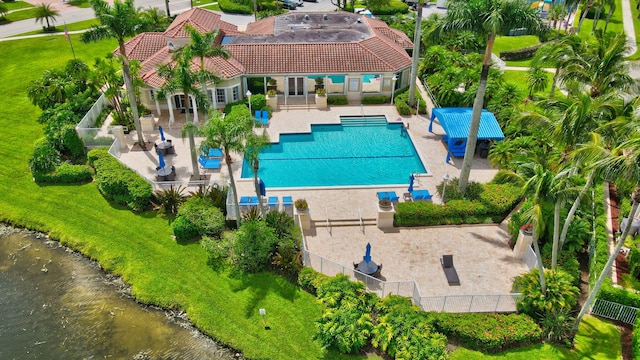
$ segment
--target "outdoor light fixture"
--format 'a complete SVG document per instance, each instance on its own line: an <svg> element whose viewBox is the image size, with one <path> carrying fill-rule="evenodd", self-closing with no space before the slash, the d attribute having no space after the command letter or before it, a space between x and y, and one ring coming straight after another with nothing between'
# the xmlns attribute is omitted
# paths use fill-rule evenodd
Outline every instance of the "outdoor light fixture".
<svg viewBox="0 0 640 360"><path fill-rule="evenodd" d="M248 98L248 103L249 107L250 117L254 116L253 115L251 105L251 97L252 93L249 91L251 90L247 90L246 94L245 94ZM252 122L255 124L255 121Z"/></svg>
<svg viewBox="0 0 640 360"><path fill-rule="evenodd" d="M390 105L393 105L394 101L395 86L396 82L398 79L397 74L394 74L391 80L392 80L392 93L391 98Z"/></svg>

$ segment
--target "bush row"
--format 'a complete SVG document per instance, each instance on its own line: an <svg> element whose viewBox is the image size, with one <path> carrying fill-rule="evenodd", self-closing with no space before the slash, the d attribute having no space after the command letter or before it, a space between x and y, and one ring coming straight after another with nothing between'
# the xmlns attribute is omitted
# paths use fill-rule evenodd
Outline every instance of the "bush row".
<svg viewBox="0 0 640 360"><path fill-rule="evenodd" d="M499 56L502 60L509 61L523 60L532 58L535 54L537 50L542 44L537 44L532 46L514 50L503 51L499 53Z"/></svg>
<svg viewBox="0 0 640 360"><path fill-rule="evenodd" d="M252 9L250 6L229 0L219 0L218 4L221 10L226 13L241 14L252 14Z"/></svg>
<svg viewBox="0 0 640 360"><path fill-rule="evenodd" d="M135 172L122 164L116 159L111 156L106 148L92 149L88 154L88 163L94 167L96 174L94 179L97 184L98 188L106 199L113 201L117 204L125 206L135 211L142 211L149 205L153 192L151 185Z"/></svg>
<svg viewBox="0 0 640 360"><path fill-rule="evenodd" d="M379 3L379 6L370 6L369 9L373 14L378 15L390 15L405 14L409 12L409 6L405 3L401 1L396 0L388 1L388 4Z"/></svg>
<svg viewBox="0 0 640 360"><path fill-rule="evenodd" d="M394 103L396 108L400 115L416 115L416 109L408 104L408 100L409 96L408 88L401 90L396 92L394 96ZM422 97L419 91L415 92L416 105L419 105L419 110L418 110L420 114L427 114L426 103Z"/></svg>
<svg viewBox="0 0 640 360"><path fill-rule="evenodd" d="M329 95L327 98L327 103L330 105L348 105L348 100L346 96L342 95L336 95L338 96L333 95Z"/></svg>
<svg viewBox="0 0 640 360"><path fill-rule="evenodd" d="M487 352L496 352L538 342L542 334L541 329L530 316L522 314L471 313L464 314L452 313L434 313L436 331L463 342L467 347Z"/></svg>
<svg viewBox="0 0 640 360"><path fill-rule="evenodd" d="M640 322L636 320L636 322L633 329L632 346L633 359L638 360L640 359ZM635 315L640 316L640 312Z"/></svg>
<svg viewBox="0 0 640 360"><path fill-rule="evenodd" d="M378 95L380 96L368 96L362 97L361 102L363 104L387 104L391 101L389 96Z"/></svg>
<svg viewBox="0 0 640 360"><path fill-rule="evenodd" d="M33 173L33 176L36 182L40 183L57 184L71 184L86 183L92 180L93 173L91 168L86 165L75 165L65 162L55 168L55 170L49 173Z"/></svg>
<svg viewBox="0 0 640 360"><path fill-rule="evenodd" d="M484 223L499 223L521 198L521 188L506 184L485 184L478 200L450 200L445 205L435 204L431 202L402 202L397 205L397 211L394 217L394 226L419 226Z"/></svg>

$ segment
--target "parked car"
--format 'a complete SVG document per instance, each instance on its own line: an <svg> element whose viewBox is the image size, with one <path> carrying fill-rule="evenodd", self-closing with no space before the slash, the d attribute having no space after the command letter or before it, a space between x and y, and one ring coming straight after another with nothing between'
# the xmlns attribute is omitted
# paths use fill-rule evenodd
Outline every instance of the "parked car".
<svg viewBox="0 0 640 360"><path fill-rule="evenodd" d="M283 5L282 6L282 7L290 10L294 10L298 7L297 6L296 0L276 0Z"/></svg>
<svg viewBox="0 0 640 360"><path fill-rule="evenodd" d="M303 0L293 0L296 4L299 8L300 7L304 6Z"/></svg>

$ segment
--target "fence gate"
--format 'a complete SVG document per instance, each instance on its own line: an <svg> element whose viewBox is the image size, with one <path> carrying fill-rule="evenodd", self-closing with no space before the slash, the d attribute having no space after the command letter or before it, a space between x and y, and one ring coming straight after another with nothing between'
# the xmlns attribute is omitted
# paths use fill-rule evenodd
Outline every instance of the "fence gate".
<svg viewBox="0 0 640 360"><path fill-rule="evenodd" d="M598 316L622 322L633 325L635 323L637 311L640 309L633 307L620 304L600 299L596 299L593 306L592 305L591 313Z"/></svg>

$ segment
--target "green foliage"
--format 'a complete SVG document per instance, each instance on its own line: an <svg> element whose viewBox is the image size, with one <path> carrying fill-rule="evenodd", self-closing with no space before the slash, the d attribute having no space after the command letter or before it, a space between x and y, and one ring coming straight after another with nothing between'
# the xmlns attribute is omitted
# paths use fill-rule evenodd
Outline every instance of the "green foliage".
<svg viewBox="0 0 640 360"><path fill-rule="evenodd" d="M317 288L323 283L329 280L328 276L322 273L318 272L312 268L308 267L304 267L298 274L298 279L297 283L305 290L312 294L317 295Z"/></svg>
<svg viewBox="0 0 640 360"><path fill-rule="evenodd" d="M271 262L271 258L274 253L277 242L277 238L273 229L269 228L264 221L251 221L249 222L244 222L235 233L235 238L233 242L233 250L232 257L233 263L244 271L251 273L259 272L265 269L267 265Z"/></svg>
<svg viewBox="0 0 640 360"><path fill-rule="evenodd" d="M570 340L572 329L576 319L571 315L573 311L569 309L564 308L556 311L546 310L539 320L542 330L547 340L551 342L564 344L570 347L573 345Z"/></svg>
<svg viewBox="0 0 640 360"><path fill-rule="evenodd" d="M403 90L396 92L394 98L394 103L400 115L415 115L416 111L415 107L418 102L420 107L419 110L419 114L426 114L426 104L422 97L420 92L416 90L415 97L416 103L413 107L408 104L409 93L408 88Z"/></svg>
<svg viewBox="0 0 640 360"><path fill-rule="evenodd" d="M579 288L580 284L580 265L575 253L571 252L564 248L558 255L557 264L558 268L564 270L567 274L571 276L573 285ZM542 246L541 252L544 268L551 268L552 246L552 241L548 241Z"/></svg>
<svg viewBox="0 0 640 360"><path fill-rule="evenodd" d="M92 149L88 154L88 158L89 164L93 166L96 172L94 179L100 191L104 197L120 205L126 206L134 211L143 211L149 204L153 191L151 186L147 181L132 170L123 165L116 159L111 156L106 148Z"/></svg>
<svg viewBox="0 0 640 360"><path fill-rule="evenodd" d="M36 174L47 174L52 172L60 163L60 153L52 146L51 146L46 138L42 137L34 143L34 150L29 162L29 167L35 179Z"/></svg>
<svg viewBox="0 0 640 360"><path fill-rule="evenodd" d="M216 207L221 210L226 217L226 202L228 187L220 187L216 186L210 187L200 186L197 191L190 191L188 196L207 199Z"/></svg>
<svg viewBox="0 0 640 360"><path fill-rule="evenodd" d="M273 258L272 263L280 273L296 278L299 271L303 268L302 253L298 245L291 239L287 239L278 243L277 251Z"/></svg>
<svg viewBox="0 0 640 360"><path fill-rule="evenodd" d="M531 46L515 50L509 50L503 51L499 53L499 57L503 60L508 61L516 61L520 60L531 59L535 54L537 50L541 45L541 44Z"/></svg>
<svg viewBox="0 0 640 360"><path fill-rule="evenodd" d="M468 183L466 191L464 194L459 190L459 180L457 177L447 181L446 192L446 201L455 200L461 200L465 199L473 201L480 199L481 195L484 191L483 185L478 182L472 181ZM443 180L437 188L438 193L440 194L444 193L442 192L444 182Z"/></svg>
<svg viewBox="0 0 640 360"><path fill-rule="evenodd" d="M390 101L390 97L381 95L379 96L363 96L361 100L361 103L366 105L367 104L388 104Z"/></svg>
<svg viewBox="0 0 640 360"><path fill-rule="evenodd" d="M86 165L75 165L64 162L55 168L54 172L48 173L33 173L35 181L39 183L58 184L78 184L91 182L93 174L92 169Z"/></svg>
<svg viewBox="0 0 640 360"><path fill-rule="evenodd" d="M636 321L633 328L632 347L633 358L636 359L640 359L640 322ZM636 317L640 316L640 313L636 313Z"/></svg>
<svg viewBox="0 0 640 360"><path fill-rule="evenodd" d="M624 289L625 288L614 287L609 280L604 283L599 292L597 298L621 304L638 308L640 308L640 294Z"/></svg>
<svg viewBox="0 0 640 360"><path fill-rule="evenodd" d="M266 98L264 94L253 94L251 97L251 108L254 110L258 110L265 109L266 107Z"/></svg>
<svg viewBox="0 0 640 360"><path fill-rule="evenodd" d="M219 0L218 4L221 10L226 13L237 14L253 14L253 8L247 3L245 4L230 0Z"/></svg>
<svg viewBox="0 0 640 360"><path fill-rule="evenodd" d="M68 124L61 127L53 134L47 134L48 139L53 145L60 152L62 156L66 157L75 163L81 162L85 161L86 157L84 146L84 144L78 135L75 129L75 124Z"/></svg>
<svg viewBox="0 0 640 360"><path fill-rule="evenodd" d="M220 210L211 204L211 202L206 199L197 197L193 197L186 200L178 209L178 219L182 217L188 217L191 223L195 225L199 236L207 236L219 238L224 230L225 221L224 216Z"/></svg>
<svg viewBox="0 0 640 360"><path fill-rule="evenodd" d="M527 345L539 341L542 331L532 318L524 314L470 313L433 313L435 320L434 324L437 331L441 332L447 336L463 342L468 347L486 352L496 352L511 348Z"/></svg>
<svg viewBox="0 0 640 360"><path fill-rule="evenodd" d="M271 227L278 238L279 239L291 238L293 234L294 225L294 219L285 212L271 211L266 214L265 220L268 226Z"/></svg>
<svg viewBox="0 0 640 360"><path fill-rule="evenodd" d="M455 200L447 201L446 205L435 204L431 202L402 202L397 204L397 211L394 217L395 226L421 226L470 223L477 223L500 222L510 212L520 199L521 191L519 187L505 184L485 184L478 200L473 201L467 200Z"/></svg>
<svg viewBox="0 0 640 360"><path fill-rule="evenodd" d="M229 236L225 236L221 239L217 239L206 236L201 238L201 245L206 251L208 255L208 263L212 268L217 269L230 264L230 256L232 249L232 244L229 238Z"/></svg>
<svg viewBox="0 0 640 360"><path fill-rule="evenodd" d="M636 246L632 247L631 247L629 252L628 259L629 273L636 278L640 277L640 249Z"/></svg>
<svg viewBox="0 0 640 360"><path fill-rule="evenodd" d="M172 184L169 189L165 190L156 190L153 197L152 197L151 201L155 208L161 213L174 215L177 214L179 206L185 201L185 196L183 195L185 187L179 186L175 189Z"/></svg>
<svg viewBox="0 0 640 360"><path fill-rule="evenodd" d="M401 1L397 0L393 0L389 1L370 2L369 9L373 14L378 15L388 15L405 14L409 12L409 6L405 3Z"/></svg>
<svg viewBox="0 0 640 360"><path fill-rule="evenodd" d="M177 240L184 240L188 241L200 236L198 226L192 221L190 217L186 216L178 216L172 224L173 232Z"/></svg>
<svg viewBox="0 0 640 360"><path fill-rule="evenodd" d="M529 272L515 278L513 287L515 291L522 293L522 297L517 301L517 311L527 314L533 318L538 320L548 312L552 314L561 314L564 309L570 311L577 305L577 298L580 292L578 287L573 285L573 278L566 272L559 269L553 270L549 269L545 269L545 276L546 290L542 293L539 277L539 269L535 268Z"/></svg>
<svg viewBox="0 0 640 360"><path fill-rule="evenodd" d="M327 101L328 105L348 105L348 100L346 96L340 95L331 95L327 97Z"/></svg>

